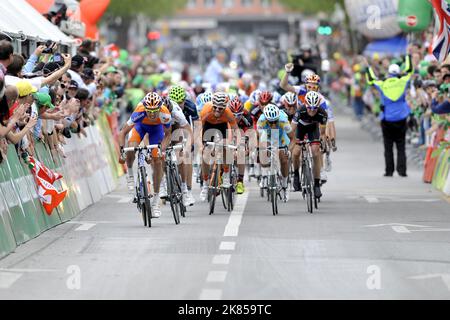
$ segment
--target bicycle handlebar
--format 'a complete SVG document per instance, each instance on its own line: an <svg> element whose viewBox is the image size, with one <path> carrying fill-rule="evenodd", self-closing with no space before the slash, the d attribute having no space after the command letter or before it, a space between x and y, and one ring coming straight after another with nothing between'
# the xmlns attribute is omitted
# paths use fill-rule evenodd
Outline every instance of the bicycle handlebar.
<svg viewBox="0 0 450 320"><path fill-rule="evenodd" d="M123 149L125 153L126 152L132 152L132 151L136 152L146 150L159 149L160 147L160 145L147 145L149 146L141 147L128 147Z"/></svg>
<svg viewBox="0 0 450 320"><path fill-rule="evenodd" d="M233 145L226 144L213 142L207 142L206 144L210 146L217 147L215 146L220 147L236 150L237 150L238 147Z"/></svg>

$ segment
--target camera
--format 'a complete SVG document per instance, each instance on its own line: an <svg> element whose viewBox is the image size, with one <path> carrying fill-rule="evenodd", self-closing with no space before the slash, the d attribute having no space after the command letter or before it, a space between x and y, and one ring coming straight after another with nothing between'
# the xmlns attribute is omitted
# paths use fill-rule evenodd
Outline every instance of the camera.
<svg viewBox="0 0 450 320"><path fill-rule="evenodd" d="M54 44L51 40L48 40L45 45L46 47L47 48L42 51L44 54L48 54L53 53L53 48L52 48Z"/></svg>

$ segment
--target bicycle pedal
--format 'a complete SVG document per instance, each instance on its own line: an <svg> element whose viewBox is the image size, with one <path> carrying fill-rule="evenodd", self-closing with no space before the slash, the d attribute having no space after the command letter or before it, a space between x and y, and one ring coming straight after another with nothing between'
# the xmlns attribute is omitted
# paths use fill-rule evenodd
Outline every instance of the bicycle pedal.
<svg viewBox="0 0 450 320"><path fill-rule="evenodd" d="M138 204L138 201L136 197L134 197L132 201L132 203L136 204L137 202Z"/></svg>

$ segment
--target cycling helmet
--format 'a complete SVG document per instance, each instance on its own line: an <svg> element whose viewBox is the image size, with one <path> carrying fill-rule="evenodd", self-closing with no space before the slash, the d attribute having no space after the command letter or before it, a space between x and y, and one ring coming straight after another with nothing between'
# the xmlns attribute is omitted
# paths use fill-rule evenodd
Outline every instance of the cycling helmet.
<svg viewBox="0 0 450 320"><path fill-rule="evenodd" d="M162 105L165 105L169 111L170 112L172 112L173 108L172 102L171 102L170 98L166 96L162 96Z"/></svg>
<svg viewBox="0 0 450 320"><path fill-rule="evenodd" d="M203 94L201 100L203 104L208 103L206 102L211 102L212 100L213 95L212 92L208 91L204 93Z"/></svg>
<svg viewBox="0 0 450 320"><path fill-rule="evenodd" d="M289 105L297 104L298 103L298 99L297 95L292 92L287 92L283 97L283 102L284 102Z"/></svg>
<svg viewBox="0 0 450 320"><path fill-rule="evenodd" d="M311 91L307 93L305 97L305 103L307 108L314 109L318 107L320 100L319 94L318 93L314 91Z"/></svg>
<svg viewBox="0 0 450 320"><path fill-rule="evenodd" d="M193 83L197 85L201 85L203 83L203 79L201 75L197 75L194 79Z"/></svg>
<svg viewBox="0 0 450 320"><path fill-rule="evenodd" d="M228 93L229 99L231 101L238 96L236 93L233 92L229 93L231 92Z"/></svg>
<svg viewBox="0 0 450 320"><path fill-rule="evenodd" d="M160 96L156 93L155 92L151 92L146 95L142 101L142 103L146 111L153 111L158 110L160 109L162 104L162 100Z"/></svg>
<svg viewBox="0 0 450 320"><path fill-rule="evenodd" d="M253 105L257 105L259 102L259 97L261 93L261 90L256 90L254 91L250 94L250 95L249 99L251 104Z"/></svg>
<svg viewBox="0 0 450 320"><path fill-rule="evenodd" d="M226 93L222 92L216 92L213 96L212 102L214 107L221 107L226 108L228 105L229 101L229 97Z"/></svg>
<svg viewBox="0 0 450 320"><path fill-rule="evenodd" d="M308 76L307 76L305 80L305 83L309 84L313 84L320 85L320 77L316 74L312 74Z"/></svg>
<svg viewBox="0 0 450 320"><path fill-rule="evenodd" d="M243 111L244 107L241 100L240 100L238 96L235 96L230 102L230 110L234 113L240 113Z"/></svg>
<svg viewBox="0 0 450 320"><path fill-rule="evenodd" d="M272 104L268 104L264 109L263 113L264 113L265 118L270 122L274 122L278 120L280 117L280 111L278 107L276 105Z"/></svg>
<svg viewBox="0 0 450 320"><path fill-rule="evenodd" d="M259 101L261 105L266 105L271 102L273 98L273 94L269 91L262 91L259 97Z"/></svg>
<svg viewBox="0 0 450 320"><path fill-rule="evenodd" d="M186 97L186 92L184 88L180 86L174 86L170 88L169 95L170 99L178 103L181 103L185 101Z"/></svg>
<svg viewBox="0 0 450 320"><path fill-rule="evenodd" d="M247 86L251 84L252 79L252 75L248 73L244 73L241 78L243 83L243 84Z"/></svg>
<svg viewBox="0 0 450 320"><path fill-rule="evenodd" d="M304 83L306 83L306 79L310 76L315 74L312 70L308 69L304 69L306 70L302 71L301 76L301 81Z"/></svg>

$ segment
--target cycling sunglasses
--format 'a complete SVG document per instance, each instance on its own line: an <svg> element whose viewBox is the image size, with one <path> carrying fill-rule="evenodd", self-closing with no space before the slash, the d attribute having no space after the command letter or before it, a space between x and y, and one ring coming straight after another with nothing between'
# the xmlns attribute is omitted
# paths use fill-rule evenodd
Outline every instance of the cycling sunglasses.
<svg viewBox="0 0 450 320"><path fill-rule="evenodd" d="M234 116L236 117L240 117L245 113L242 112L238 112L240 113L234 113Z"/></svg>
<svg viewBox="0 0 450 320"><path fill-rule="evenodd" d="M306 105L306 108L312 111L316 110L317 109L319 108L316 106L312 106Z"/></svg>
<svg viewBox="0 0 450 320"><path fill-rule="evenodd" d="M223 111L227 108L225 107L221 107L213 106L213 109L216 111Z"/></svg>
<svg viewBox="0 0 450 320"><path fill-rule="evenodd" d="M268 121L269 126L270 125L274 125L278 124L278 120L274 121Z"/></svg>
<svg viewBox="0 0 450 320"><path fill-rule="evenodd" d="M319 85L315 84L306 84L306 86L307 90L311 91L315 91L319 89Z"/></svg>

